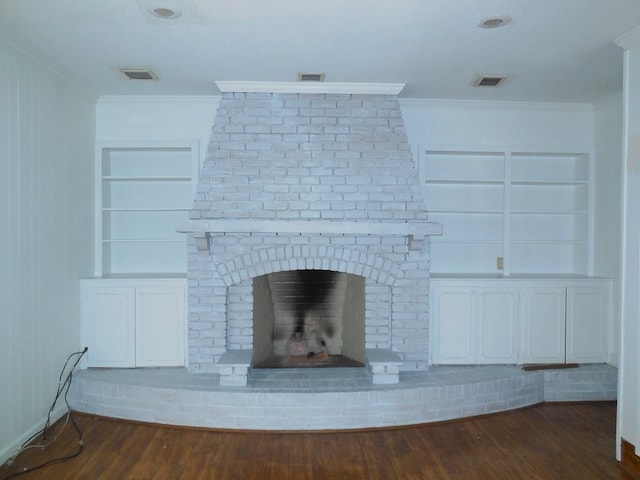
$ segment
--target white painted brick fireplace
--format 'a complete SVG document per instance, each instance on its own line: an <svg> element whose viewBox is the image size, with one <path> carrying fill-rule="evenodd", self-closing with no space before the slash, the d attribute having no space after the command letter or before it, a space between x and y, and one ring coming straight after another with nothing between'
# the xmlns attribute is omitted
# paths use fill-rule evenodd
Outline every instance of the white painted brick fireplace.
<svg viewBox="0 0 640 480"><path fill-rule="evenodd" d="M428 222L414 160L408 144L397 96L403 85L368 85L364 88L346 84L238 84L218 82L223 93L212 130L207 157L199 175L197 191L189 223L179 229L189 233L188 252L189 311L188 330L189 369L195 372L217 372L220 360L226 353L253 350L253 278L267 273L294 270L330 270L362 276L365 280L365 347L368 352L382 351L395 353L403 370L424 370L428 368L428 342L429 235L441 233L439 225Z"/></svg>

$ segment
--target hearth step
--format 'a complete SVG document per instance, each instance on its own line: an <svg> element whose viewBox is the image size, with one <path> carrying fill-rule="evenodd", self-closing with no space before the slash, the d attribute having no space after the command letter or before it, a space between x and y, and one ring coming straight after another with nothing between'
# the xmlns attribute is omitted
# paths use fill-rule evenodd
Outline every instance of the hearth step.
<svg viewBox="0 0 640 480"><path fill-rule="evenodd" d="M274 357L264 360L257 364L254 364L254 368L259 369L284 368L350 368L365 367L362 363L343 355L330 355L324 356L318 355L311 357L304 355L297 356L286 356Z"/></svg>
<svg viewBox="0 0 640 480"><path fill-rule="evenodd" d="M246 386L250 370L253 354L253 350L230 350L223 354L217 364L219 371L221 386Z"/></svg>
<svg viewBox="0 0 640 480"><path fill-rule="evenodd" d="M399 383L399 374L402 361L399 355L388 349L367 349L366 354L372 377L373 384L394 384Z"/></svg>

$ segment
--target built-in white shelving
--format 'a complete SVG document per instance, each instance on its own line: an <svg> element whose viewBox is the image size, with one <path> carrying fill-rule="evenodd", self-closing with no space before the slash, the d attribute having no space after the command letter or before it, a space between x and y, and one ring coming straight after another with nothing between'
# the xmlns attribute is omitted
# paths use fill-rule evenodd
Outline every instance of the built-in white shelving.
<svg viewBox="0 0 640 480"><path fill-rule="evenodd" d="M176 232L176 226L186 221L193 197L192 179L197 171L197 142L146 143L111 142L97 146L97 157L96 271L96 275L167 273L186 273L186 252L184 235Z"/></svg>
<svg viewBox="0 0 640 480"><path fill-rule="evenodd" d="M592 157L588 151L561 151L534 149L478 148L423 148L419 159L421 179L424 185L425 201L431 220L443 224L443 236L432 238L432 272L438 273L535 273L592 275L591 243L592 231L591 165Z"/></svg>

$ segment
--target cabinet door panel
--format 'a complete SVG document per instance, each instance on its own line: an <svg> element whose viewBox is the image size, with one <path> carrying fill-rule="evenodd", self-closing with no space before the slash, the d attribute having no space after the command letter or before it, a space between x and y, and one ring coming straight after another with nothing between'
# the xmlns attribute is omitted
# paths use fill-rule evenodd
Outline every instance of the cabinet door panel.
<svg viewBox="0 0 640 480"><path fill-rule="evenodd" d="M444 288L432 290L434 303L433 344L433 363L450 364L470 364L475 363L475 290L467 288Z"/></svg>
<svg viewBox="0 0 640 480"><path fill-rule="evenodd" d="M565 361L565 287L552 288L535 287L526 289L524 294L523 307L522 356L521 363L561 363Z"/></svg>
<svg viewBox="0 0 640 480"><path fill-rule="evenodd" d="M185 298L184 289L177 287L141 287L136 289L136 366L184 366L184 324Z"/></svg>
<svg viewBox="0 0 640 480"><path fill-rule="evenodd" d="M518 292L514 290L490 289L480 289L478 297L479 307L477 339L478 337L477 357L478 363L517 363L517 357Z"/></svg>
<svg viewBox="0 0 640 480"><path fill-rule="evenodd" d="M608 291L606 287L601 288L593 287L570 287L567 291L567 362L596 363L606 361L606 329L609 305Z"/></svg>
<svg viewBox="0 0 640 480"><path fill-rule="evenodd" d="M83 340L88 348L87 355L87 367L135 367L135 312L134 289L130 288L102 287L87 288L83 296Z"/></svg>

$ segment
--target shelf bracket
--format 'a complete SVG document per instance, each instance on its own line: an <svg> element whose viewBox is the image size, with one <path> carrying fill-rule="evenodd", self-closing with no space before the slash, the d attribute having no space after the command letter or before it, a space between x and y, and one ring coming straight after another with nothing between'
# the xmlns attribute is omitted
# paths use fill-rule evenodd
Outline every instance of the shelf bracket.
<svg viewBox="0 0 640 480"><path fill-rule="evenodd" d="M199 254L204 255L208 255L210 250L210 236L209 232L194 232L193 234L195 242L196 248Z"/></svg>
<svg viewBox="0 0 640 480"><path fill-rule="evenodd" d="M409 251L422 251L424 243L426 236L424 235L409 234L407 237Z"/></svg>

